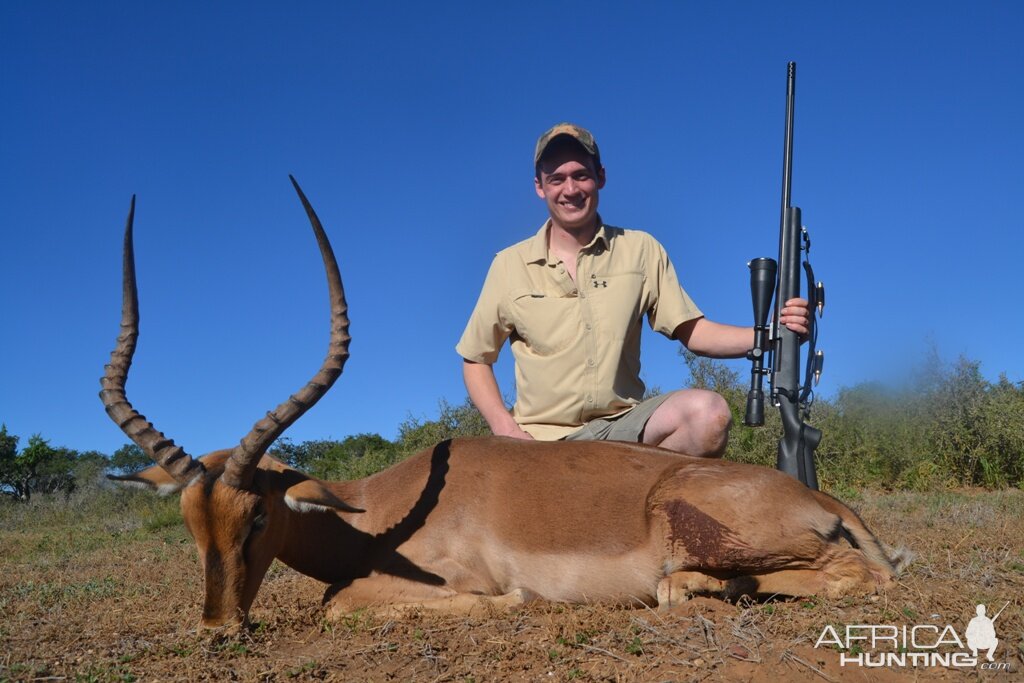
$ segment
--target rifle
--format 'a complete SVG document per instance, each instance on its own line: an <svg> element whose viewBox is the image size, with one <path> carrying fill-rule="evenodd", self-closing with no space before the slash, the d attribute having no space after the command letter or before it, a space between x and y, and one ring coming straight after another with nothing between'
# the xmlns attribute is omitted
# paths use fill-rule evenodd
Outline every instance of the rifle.
<svg viewBox="0 0 1024 683"><path fill-rule="evenodd" d="M813 452L821 440L822 432L806 423L813 397L812 383L817 384L823 368L823 353L815 350L817 338L817 320L824 308L824 285L814 282L813 271L806 257L810 249L809 235L802 225L800 208L791 206L792 154L796 64L791 61L788 66L783 165L782 201L778 264L771 258L755 258L749 262L754 317L755 342L747 357L752 363L751 380L744 423L749 426L764 425L764 404L763 377L769 375L771 404L780 409L783 431L778 448L777 468L797 478L813 490L818 488ZM801 250L804 254L803 268L807 276L810 319L808 355L803 386L799 377L801 343L798 335L779 323L780 311L786 300L800 296ZM774 294L774 317L769 327L768 314Z"/></svg>

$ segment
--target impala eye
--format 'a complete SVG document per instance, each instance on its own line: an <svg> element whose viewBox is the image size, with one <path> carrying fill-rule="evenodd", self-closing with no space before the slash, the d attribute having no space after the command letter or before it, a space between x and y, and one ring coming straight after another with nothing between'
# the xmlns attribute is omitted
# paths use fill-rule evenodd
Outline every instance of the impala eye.
<svg viewBox="0 0 1024 683"><path fill-rule="evenodd" d="M266 526L267 520L267 516L261 504L257 509L257 512L251 524L251 532L261 531Z"/></svg>

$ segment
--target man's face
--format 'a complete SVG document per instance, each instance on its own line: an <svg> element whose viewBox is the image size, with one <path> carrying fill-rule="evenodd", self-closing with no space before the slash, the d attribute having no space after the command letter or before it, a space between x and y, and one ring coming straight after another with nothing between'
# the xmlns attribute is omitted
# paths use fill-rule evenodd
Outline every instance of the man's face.
<svg viewBox="0 0 1024 683"><path fill-rule="evenodd" d="M541 161L540 178L535 180L537 195L546 202L552 221L561 228L572 231L590 228L595 225L598 205L598 192L605 184L604 169L595 169L593 158L581 148L571 146L554 150Z"/></svg>

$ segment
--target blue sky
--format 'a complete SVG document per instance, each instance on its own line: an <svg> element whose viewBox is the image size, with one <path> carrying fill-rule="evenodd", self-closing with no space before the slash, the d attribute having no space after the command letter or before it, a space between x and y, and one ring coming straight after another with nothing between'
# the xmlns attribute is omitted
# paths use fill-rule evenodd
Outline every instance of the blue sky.
<svg viewBox="0 0 1024 683"><path fill-rule="evenodd" d="M649 230L665 244L688 291L712 320L749 323L748 260L777 250L785 66L798 62L793 194L813 239L812 262L829 289L820 342L827 356L821 393L904 372L934 343L943 357L978 359L986 376L1024 380L1021 316L1016 309L1022 221L1024 5L1012 2L848 3L554 3L91 3L42 1L0 4L0 61L4 98L0 114L0 220L5 258L0 278L5 330L0 337L0 421L24 439L37 431L57 445L111 452L127 440L104 414L95 394L119 321L120 241L130 196L137 193L136 239L143 331L128 388L132 403L193 454L234 444L255 420L308 380L323 358L327 340L326 292L315 244L286 174L299 179L335 244L352 310L352 356L335 389L288 433L296 441L374 431L393 438L402 419L435 417L439 400L463 401L460 360L453 351L494 252L533 233L546 216L533 191L531 157L536 136L555 122L571 119L594 131L609 174L600 209L608 223ZM652 334L645 341L644 380L667 391L686 381L686 370L674 344ZM506 391L512 386L507 349L497 370Z"/></svg>

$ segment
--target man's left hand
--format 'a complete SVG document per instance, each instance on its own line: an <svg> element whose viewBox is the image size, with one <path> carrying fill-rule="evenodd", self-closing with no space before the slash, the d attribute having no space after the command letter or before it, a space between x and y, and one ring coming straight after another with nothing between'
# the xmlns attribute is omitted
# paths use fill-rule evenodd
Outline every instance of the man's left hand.
<svg viewBox="0 0 1024 683"><path fill-rule="evenodd" d="M790 330L796 333L802 342L806 340L809 333L810 325L810 319L809 304L807 300L802 298L792 298L786 302L780 313L780 323Z"/></svg>

